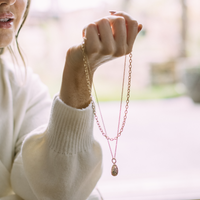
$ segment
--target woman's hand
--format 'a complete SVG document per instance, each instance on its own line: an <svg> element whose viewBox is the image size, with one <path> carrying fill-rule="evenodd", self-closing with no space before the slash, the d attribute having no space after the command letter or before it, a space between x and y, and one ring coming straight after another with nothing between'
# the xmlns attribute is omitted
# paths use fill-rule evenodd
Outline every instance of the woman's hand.
<svg viewBox="0 0 200 200"><path fill-rule="evenodd" d="M133 19L127 14L123 12L112 12L112 15L103 18L95 22L88 25L83 31L83 35L86 39L85 48L85 52L87 55L90 64L92 75L98 67L102 64L115 58L129 54L132 50L133 45L137 35L142 28L142 24L138 25L138 22ZM66 61L63 76L62 84L61 88L60 97L64 102L70 106L77 108L83 108L87 106L91 101L87 86L85 73L83 63L83 55L81 47L81 43L79 46L75 46L69 49L67 53Z"/></svg>

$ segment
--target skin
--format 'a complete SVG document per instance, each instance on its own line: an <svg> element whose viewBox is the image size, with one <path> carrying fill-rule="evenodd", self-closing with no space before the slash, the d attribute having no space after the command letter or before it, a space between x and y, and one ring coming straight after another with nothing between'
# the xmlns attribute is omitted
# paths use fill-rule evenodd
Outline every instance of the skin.
<svg viewBox="0 0 200 200"><path fill-rule="evenodd" d="M138 23L127 14L123 12L112 12L110 16L105 17L94 22L85 27L83 31L83 37L87 37L86 44L86 52L91 69L92 73L91 78L92 81L94 73L99 66L104 63L111 60L124 55L129 54L132 50L133 45L137 35L140 31L142 29L142 25L138 25ZM60 92L60 97L63 102L72 107L80 109L88 106L91 101L87 86L84 68L83 65L83 58L81 46L83 44L77 45L79 46L74 46L67 51L66 60L64 68L62 82ZM8 11L13 13L15 17L12 28L6 29L0 28L0 48L4 48L10 44L14 38L19 26L26 8L27 0L0 0L0 14Z"/></svg>
<svg viewBox="0 0 200 200"><path fill-rule="evenodd" d="M0 29L0 48L3 48L7 46L11 43L15 36L20 24L22 18L25 11L26 6L27 2L27 0L0 0L0 14L8 11L13 13L15 18L12 27L8 29Z"/></svg>
<svg viewBox="0 0 200 200"><path fill-rule="evenodd" d="M142 25L133 19L127 14L123 12L115 12L108 16L103 18L95 22L88 25L83 31L83 36L87 38L86 43L86 52L91 69L92 73L91 81L93 78L94 73L98 67L102 64L106 62L125 55L130 53L137 35L142 29ZM87 86L86 81L83 63L83 57L81 48L81 44L69 49L66 56L66 61L64 69L62 82L60 94L60 98L67 104L78 109L87 107L91 101Z"/></svg>

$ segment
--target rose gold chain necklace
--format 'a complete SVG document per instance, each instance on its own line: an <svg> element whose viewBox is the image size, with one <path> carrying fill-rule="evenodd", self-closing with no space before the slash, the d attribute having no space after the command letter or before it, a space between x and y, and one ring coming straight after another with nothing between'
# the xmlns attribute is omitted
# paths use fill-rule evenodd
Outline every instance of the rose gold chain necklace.
<svg viewBox="0 0 200 200"><path fill-rule="evenodd" d="M118 174L118 168L116 164L117 162L116 156L118 143L118 140L122 133L124 129L126 122L128 112L130 95L131 82L132 66L132 53L129 54L129 63L128 78L128 82L127 95L123 121L120 129L120 125L121 117L122 106L124 87L125 77L126 61L126 57L125 55L124 69L122 85L121 98L120 104L120 108L118 124L117 136L113 138L111 138L107 135L107 131L106 130L105 125L97 96L97 95L93 82L91 83L90 79L91 71L87 56L85 52L85 48L86 38L84 38L84 40L82 44L83 60L85 73L86 77L87 87L88 87L88 91L92 100L91 100L93 112L97 125L99 129L102 134L107 140L111 154L112 158L112 164L111 173L113 176L117 176ZM103 128L102 128L100 124L99 119L96 112L95 104L92 97L91 85L92 83L98 107L100 113L101 121L102 119ZM114 155L111 148L110 141L116 141L115 150Z"/></svg>

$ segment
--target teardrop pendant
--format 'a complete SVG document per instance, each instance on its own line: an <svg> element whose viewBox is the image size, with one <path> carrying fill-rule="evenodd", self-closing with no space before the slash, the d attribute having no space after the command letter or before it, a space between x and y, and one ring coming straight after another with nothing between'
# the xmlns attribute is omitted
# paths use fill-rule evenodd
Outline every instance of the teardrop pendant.
<svg viewBox="0 0 200 200"><path fill-rule="evenodd" d="M111 172L112 176L117 176L118 174L118 168L116 164L113 164L112 169L111 167Z"/></svg>

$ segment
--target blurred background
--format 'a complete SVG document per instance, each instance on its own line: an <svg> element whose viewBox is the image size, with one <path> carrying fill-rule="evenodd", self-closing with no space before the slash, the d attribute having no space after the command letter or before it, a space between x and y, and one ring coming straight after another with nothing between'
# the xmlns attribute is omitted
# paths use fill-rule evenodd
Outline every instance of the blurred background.
<svg viewBox="0 0 200 200"><path fill-rule="evenodd" d="M198 9L200 5L198 0L185 1L179 0L120 0L97 0L93 1L89 0L82 1L78 0L71 1L61 0L43 0L42 2L38 0L32 1L31 12L25 27L20 35L20 43L27 57L28 63L33 68L35 72L39 73L44 83L48 85L52 96L59 90L62 70L64 65L66 52L71 46L78 44L82 41L82 30L87 24L107 15L110 9L126 11L132 15L138 22L143 24L143 30L138 37L133 50L133 84L132 98L137 99L164 98L182 95L185 91L181 80L184 67L193 67L199 64L199 56L200 34L199 23L200 13ZM113 76L113 72L119 71L121 75L124 58L117 60L107 64L99 70L95 85L99 87L98 94L100 100L117 100L117 95L120 82L119 75ZM110 84L106 92L104 86ZM108 73L105 67L110 69ZM187 62L193 62L191 65Z"/></svg>
<svg viewBox="0 0 200 200"><path fill-rule="evenodd" d="M87 24L107 15L109 10L122 10L132 15L139 23L143 24L143 29L138 36L133 49L133 70L130 109L124 135L120 138L117 157L120 170L119 176L114 178L110 176L111 156L106 141L95 126L95 136L101 142L104 155L104 172L98 186L105 200L120 199L200 199L200 134L199 120L200 114L200 30L199 26L200 18L200 0L194 0L83 0L75 0L71 1L65 0L33 0L30 14L28 20L19 37L19 41L29 66L33 68L34 72L38 73L42 80L48 87L52 98L59 91L66 52L71 46L82 43L82 30ZM104 119L110 135L117 126L117 118L119 110L119 105L124 58L107 63L97 70L94 80L101 107L104 113Z"/></svg>

